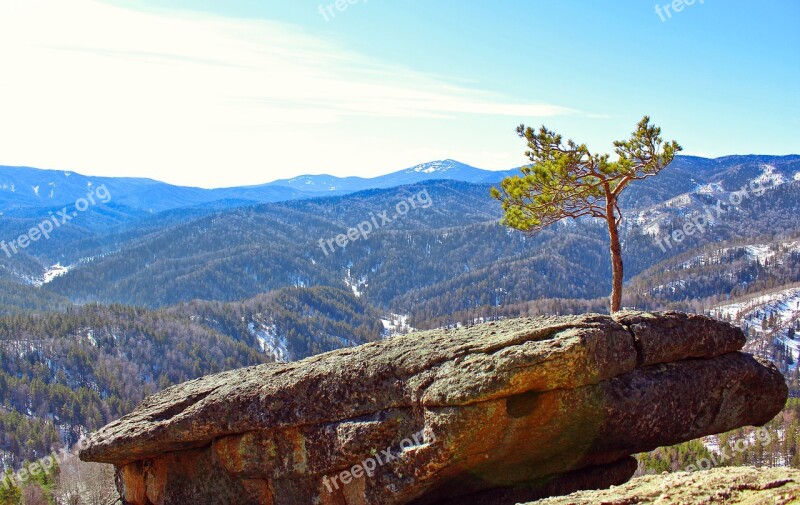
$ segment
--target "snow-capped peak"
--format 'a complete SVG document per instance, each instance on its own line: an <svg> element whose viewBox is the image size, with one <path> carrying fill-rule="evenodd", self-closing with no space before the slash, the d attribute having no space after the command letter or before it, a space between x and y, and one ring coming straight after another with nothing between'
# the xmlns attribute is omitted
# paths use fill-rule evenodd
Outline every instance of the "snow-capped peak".
<svg viewBox="0 0 800 505"><path fill-rule="evenodd" d="M427 173L427 174L439 172L445 172L455 167L456 163L453 159L448 159L446 160L439 160L418 165L408 170L408 172Z"/></svg>

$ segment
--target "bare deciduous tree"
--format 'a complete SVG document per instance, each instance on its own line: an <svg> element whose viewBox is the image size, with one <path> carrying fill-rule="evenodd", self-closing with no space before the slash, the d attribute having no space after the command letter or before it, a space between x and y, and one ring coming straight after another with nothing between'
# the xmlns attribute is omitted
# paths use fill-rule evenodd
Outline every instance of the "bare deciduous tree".
<svg viewBox="0 0 800 505"><path fill-rule="evenodd" d="M111 505L120 501L114 482L114 471L113 466L109 465L81 462L77 456L69 455L61 461L59 475L53 493L57 503L67 505Z"/></svg>

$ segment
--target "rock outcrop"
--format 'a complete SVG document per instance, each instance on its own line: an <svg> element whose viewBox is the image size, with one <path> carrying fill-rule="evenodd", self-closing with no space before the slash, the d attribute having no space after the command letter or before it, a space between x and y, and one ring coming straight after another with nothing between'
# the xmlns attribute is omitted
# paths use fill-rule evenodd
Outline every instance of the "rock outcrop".
<svg viewBox="0 0 800 505"><path fill-rule="evenodd" d="M661 504L704 505L713 504L736 505L786 505L800 503L800 470L789 468L773 468L731 467L690 473L680 472L664 475L653 475L636 478L621 486L601 491L584 491L561 497L542 500L528 505L654 505Z"/></svg>
<svg viewBox="0 0 800 505"><path fill-rule="evenodd" d="M637 467L629 455L746 425L763 425L780 411L788 395L784 379L773 365L739 352L746 340L740 329L699 315L630 313L615 315L505 320L462 329L428 331L328 353L293 363L264 365L209 376L167 389L149 398L133 412L92 435L81 459L116 464L118 487L127 503L138 505L185 504L363 504L510 503L624 483Z"/></svg>

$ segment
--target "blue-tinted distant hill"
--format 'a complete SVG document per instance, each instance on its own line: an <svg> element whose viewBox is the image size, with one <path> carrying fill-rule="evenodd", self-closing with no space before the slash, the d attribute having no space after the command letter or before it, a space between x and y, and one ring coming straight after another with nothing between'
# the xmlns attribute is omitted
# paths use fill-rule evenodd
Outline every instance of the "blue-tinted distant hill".
<svg viewBox="0 0 800 505"><path fill-rule="evenodd" d="M409 185L432 180L450 180L474 183L490 183L499 181L505 176L518 171L516 169L501 172L481 169L450 159L423 163L416 166L373 178L349 177L339 177L328 175L304 175L289 179L282 179L269 183L268 186L279 186L288 187L300 191L323 193L348 192L354 192L369 189L381 189L405 185Z"/></svg>
<svg viewBox="0 0 800 505"><path fill-rule="evenodd" d="M517 170L499 172L479 169L454 160L445 160L425 163L406 169L374 178L351 177L338 177L327 175L306 175L259 185L211 189L177 186L145 178L91 177L68 171L46 170L27 167L0 166L0 214L8 216L26 216L39 209L50 209L74 203L78 198L84 197L94 187L105 185L111 194L114 205L136 212L157 213L170 210L211 204L218 209L239 207L253 204L306 199L312 197L341 195L371 189L382 189L434 180L449 180L474 183L494 183Z"/></svg>
<svg viewBox="0 0 800 505"><path fill-rule="evenodd" d="M57 207L72 204L79 198L85 197L90 190L104 184L116 205L150 213L223 201L232 206L245 204L264 203L306 198L313 195L308 193L277 185L208 189L177 186L150 179L84 176L75 172L39 169L27 167L16 167L0 166L0 212L5 214L33 209Z"/></svg>
<svg viewBox="0 0 800 505"><path fill-rule="evenodd" d="M481 169L450 159L420 164L416 166L373 178L349 177L342 178L330 175L304 175L289 179L282 179L267 184L267 186L289 187L297 191L321 194L334 194L349 193L370 189L381 189L424 182L432 180L449 180L479 184L497 183L509 175L519 175L519 168L499 171ZM726 180L730 184L743 183L761 175L765 166L774 166L776 175L790 181L800 170L800 156L734 155L714 159L691 156L678 156L668 170L661 174L657 180L644 182L645 186L651 186L658 191L662 189L689 191L697 184L715 180Z"/></svg>
<svg viewBox="0 0 800 505"><path fill-rule="evenodd" d="M7 216L33 209L52 208L73 203L94 187L105 185L112 195L114 204L134 212L158 213L164 211L183 208L212 205L218 209L232 208L255 204L305 199L322 196L337 196L372 189L383 189L435 180L447 180L480 184L495 184L510 175L520 174L518 168L500 171L485 170L449 159L424 163L388 174L371 178L322 175L304 175L289 179L283 179L259 185L211 189L176 186L150 179L136 178L92 177L66 171L0 166L0 213ZM800 170L800 156L749 156L730 156L713 159L690 156L678 156L670 168L654 180L642 184L656 191L654 201L677 189L679 193L689 191L697 185L719 180L731 185L744 183L762 174L765 166L772 166L775 177L791 181Z"/></svg>

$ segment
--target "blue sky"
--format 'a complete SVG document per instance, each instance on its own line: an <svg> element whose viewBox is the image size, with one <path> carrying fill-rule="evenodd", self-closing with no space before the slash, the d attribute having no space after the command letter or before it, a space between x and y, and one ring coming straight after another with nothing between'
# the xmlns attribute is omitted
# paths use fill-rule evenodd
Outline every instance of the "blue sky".
<svg viewBox="0 0 800 505"><path fill-rule="evenodd" d="M319 0L70 0L5 0L0 6L0 109L4 115L0 127L0 164L66 169L91 174L139 176L204 187L254 184L305 173L373 176L435 159L452 158L486 169L504 169L524 164L524 144L513 134L516 124L544 124L599 151L610 151L612 140L625 137L646 113L692 155L800 153L800 3L793 1L699 0L665 14L667 2L617 0L610 2L351 0L344 11Z"/></svg>

